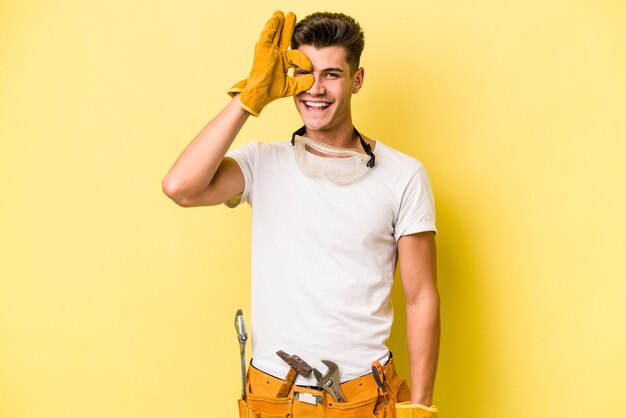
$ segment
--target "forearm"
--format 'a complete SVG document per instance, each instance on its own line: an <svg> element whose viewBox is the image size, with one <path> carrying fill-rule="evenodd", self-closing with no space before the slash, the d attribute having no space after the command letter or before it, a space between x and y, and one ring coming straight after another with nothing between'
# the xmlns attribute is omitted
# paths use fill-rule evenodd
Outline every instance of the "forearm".
<svg viewBox="0 0 626 418"><path fill-rule="evenodd" d="M163 189L165 193L176 201L185 201L199 195L207 189L232 143L250 115L239 104L236 96L220 113L207 124L185 149L178 158L163 180Z"/></svg>
<svg viewBox="0 0 626 418"><path fill-rule="evenodd" d="M436 291L431 295L423 297L413 302L407 302L406 308L407 320L407 336L408 352L411 382L411 403L428 406L432 404L434 384L438 359L440 334L439 299Z"/></svg>

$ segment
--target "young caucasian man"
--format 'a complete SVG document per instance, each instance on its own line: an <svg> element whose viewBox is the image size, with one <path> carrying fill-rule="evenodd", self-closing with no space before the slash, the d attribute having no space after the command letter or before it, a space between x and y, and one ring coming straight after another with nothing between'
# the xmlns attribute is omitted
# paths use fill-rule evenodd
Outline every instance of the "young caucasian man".
<svg viewBox="0 0 626 418"><path fill-rule="evenodd" d="M225 204L233 207L244 201L252 206L253 221L251 290L253 358L248 372L245 398L239 401L240 416L340 417L436 417L437 409L431 406L439 343L439 300L436 286L435 225L434 204L428 176L420 162L358 132L352 118L351 99L363 86L365 72L359 63L364 44L363 30L353 18L337 13L314 13L296 24L294 13L275 12L265 26L255 49L251 74L228 91L233 99L187 146L163 180L163 191L181 207ZM231 144L250 115L257 116L272 100L292 96L304 124L288 140L270 143L254 142L229 152ZM397 261L406 298L407 334L411 388L397 375L386 343L393 319L390 293ZM282 349L292 364L275 354ZM294 129L278 126L280 136Z"/></svg>

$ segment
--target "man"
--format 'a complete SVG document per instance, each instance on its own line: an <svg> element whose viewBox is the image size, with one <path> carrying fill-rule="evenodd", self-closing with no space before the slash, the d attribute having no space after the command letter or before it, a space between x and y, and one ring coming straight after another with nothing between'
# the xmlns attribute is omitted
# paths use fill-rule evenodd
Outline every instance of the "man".
<svg viewBox="0 0 626 418"><path fill-rule="evenodd" d="M234 98L184 150L163 181L164 192L181 206L249 203L253 208L252 290L253 358L248 374L247 401L240 400L240 416L252 413L275 416L361 416L436 417L437 409L431 406L439 343L439 303L436 282L434 205L429 180L420 162L358 132L352 121L351 98L363 87L364 69L358 66L365 40L360 25L350 17L335 13L314 13L296 24L293 13L276 12L267 23L256 46L253 67L248 77L228 91ZM258 116L266 104L291 95L305 125L293 134L291 141L249 144L227 154L230 146L250 115ZM408 349L412 389L396 374L386 343L393 318L390 294L397 259L406 299ZM275 354L279 349L296 356L323 373L330 361L338 365L341 395L332 394L318 378L299 375L286 396L276 397L290 366ZM372 362L382 363L382 387L372 375ZM294 66L293 78L287 73Z"/></svg>

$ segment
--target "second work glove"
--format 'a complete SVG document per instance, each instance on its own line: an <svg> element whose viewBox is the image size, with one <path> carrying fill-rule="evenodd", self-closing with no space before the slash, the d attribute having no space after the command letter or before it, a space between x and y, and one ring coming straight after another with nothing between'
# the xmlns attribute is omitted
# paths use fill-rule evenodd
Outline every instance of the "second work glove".
<svg viewBox="0 0 626 418"><path fill-rule="evenodd" d="M422 405L416 404L412 404L409 402L403 402L395 404L396 414L396 418L437 418L437 414L438 410L436 406L427 407Z"/></svg>
<svg viewBox="0 0 626 418"><path fill-rule="evenodd" d="M312 71L312 64L305 54L297 50L288 50L296 21L296 16L290 12L285 16L281 11L276 11L266 24L256 45L253 64L249 77L233 86L228 92L232 97L239 92L239 101L244 109L256 117L267 104L276 99L295 95L307 90L314 84L314 78L310 73L299 77L288 77L289 68L296 66L306 71Z"/></svg>

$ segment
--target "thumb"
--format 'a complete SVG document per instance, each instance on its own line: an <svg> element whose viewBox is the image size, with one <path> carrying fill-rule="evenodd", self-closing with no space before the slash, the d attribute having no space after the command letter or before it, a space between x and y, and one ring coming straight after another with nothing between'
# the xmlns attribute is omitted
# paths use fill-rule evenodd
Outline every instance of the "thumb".
<svg viewBox="0 0 626 418"><path fill-rule="evenodd" d="M297 50L288 50L286 53L288 63L292 66L296 66L306 71L312 71L313 67L311 62L309 58L301 51Z"/></svg>
<svg viewBox="0 0 626 418"><path fill-rule="evenodd" d="M287 80L285 88L285 97L288 96L296 95L303 92L309 90L313 86L314 82L314 75L310 74L300 76L296 77L287 77Z"/></svg>

